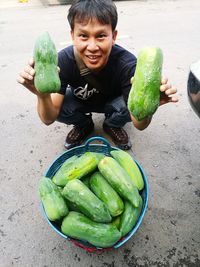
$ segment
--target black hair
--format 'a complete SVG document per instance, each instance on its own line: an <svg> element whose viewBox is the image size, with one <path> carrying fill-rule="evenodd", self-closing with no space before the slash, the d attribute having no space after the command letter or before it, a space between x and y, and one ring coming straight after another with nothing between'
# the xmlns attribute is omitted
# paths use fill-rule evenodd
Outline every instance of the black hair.
<svg viewBox="0 0 200 267"><path fill-rule="evenodd" d="M117 24L118 18L117 10L115 5L112 0L77 0L73 1L71 6L69 10L67 18L70 25L72 31L74 28L74 23L75 19L81 22L88 21L93 18L97 19L100 23L105 24L111 24L112 30L113 32L115 29Z"/></svg>

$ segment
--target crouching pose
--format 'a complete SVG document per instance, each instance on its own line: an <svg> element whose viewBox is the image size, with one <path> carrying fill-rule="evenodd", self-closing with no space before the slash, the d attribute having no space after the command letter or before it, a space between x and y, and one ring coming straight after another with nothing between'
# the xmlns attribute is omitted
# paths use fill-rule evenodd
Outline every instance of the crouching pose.
<svg viewBox="0 0 200 267"><path fill-rule="evenodd" d="M72 45L65 48L58 53L58 62L61 85L59 93L45 94L39 93L34 86L34 61L31 60L18 77L18 81L32 92L37 95L37 108L40 119L47 125L57 121L74 126L68 134L66 138L65 147L68 149L81 144L85 139L94 130L94 123L92 119L92 113L102 113L106 116L103 125L103 129L112 139L119 148L127 150L131 147L129 137L123 127L127 123L132 121L136 128L142 130L146 128L151 121L151 117L146 118L141 121L137 121L129 112L127 108L127 101L131 86L131 79L134 75L135 69L137 62L136 57L131 53L119 45L115 44L117 33L116 27L118 18L116 7L112 0L78 0L73 2L68 13L68 19L71 29ZM160 105L170 102L177 102L176 88L171 86L166 79L162 79L160 88L161 94L160 101Z"/></svg>

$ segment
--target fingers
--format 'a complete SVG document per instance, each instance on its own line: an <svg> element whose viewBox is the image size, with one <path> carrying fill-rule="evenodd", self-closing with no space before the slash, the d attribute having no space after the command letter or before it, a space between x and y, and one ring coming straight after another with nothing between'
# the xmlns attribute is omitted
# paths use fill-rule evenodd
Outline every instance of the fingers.
<svg viewBox="0 0 200 267"><path fill-rule="evenodd" d="M177 91L176 87L173 86L169 83L167 78L162 78L161 83L160 90L161 92L165 92L166 95L169 96L173 94L176 94L177 92Z"/></svg>
<svg viewBox="0 0 200 267"><path fill-rule="evenodd" d="M170 102L171 102L175 103L179 101L178 97L177 96L173 96L170 98Z"/></svg>
<svg viewBox="0 0 200 267"><path fill-rule="evenodd" d="M28 62L28 64L32 67L34 67L34 59L32 57Z"/></svg>
<svg viewBox="0 0 200 267"><path fill-rule="evenodd" d="M17 78L17 82L21 83L19 84L24 84L29 81L32 81L34 77L35 73L35 71L33 67L34 66L34 62L33 59L30 59L28 63L23 70L19 73L19 77Z"/></svg>
<svg viewBox="0 0 200 267"><path fill-rule="evenodd" d="M175 87L168 87L170 88L166 88L164 91L167 96L169 96L177 93L177 88Z"/></svg>
<svg viewBox="0 0 200 267"><path fill-rule="evenodd" d="M33 80L33 75L32 75L30 70L29 72L29 70L25 68L24 70L20 72L20 75L23 79L30 80L30 81Z"/></svg>
<svg viewBox="0 0 200 267"><path fill-rule="evenodd" d="M23 84L25 83L25 79L20 76L17 78L17 81L18 83Z"/></svg>
<svg viewBox="0 0 200 267"><path fill-rule="evenodd" d="M161 81L160 91L163 92L165 92L166 95L169 95L177 93L177 91L176 87L172 86L168 81L168 78L162 78Z"/></svg>
<svg viewBox="0 0 200 267"><path fill-rule="evenodd" d="M176 96L177 90L177 88L175 87L170 86L172 85L162 85L160 89L160 90L162 93L161 95L166 98L167 96L168 98L168 102L176 102L178 101L178 97Z"/></svg>
<svg viewBox="0 0 200 267"><path fill-rule="evenodd" d="M161 78L161 83L162 85L167 84L168 80L168 78L164 77Z"/></svg>
<svg viewBox="0 0 200 267"><path fill-rule="evenodd" d="M163 83L162 85L161 83L160 90L162 92L163 92L171 88L172 87L170 83Z"/></svg>
<svg viewBox="0 0 200 267"><path fill-rule="evenodd" d="M27 75L27 78L30 80L32 80L35 73L34 67L33 69L30 65L27 65L24 70Z"/></svg>
<svg viewBox="0 0 200 267"><path fill-rule="evenodd" d="M178 102L178 98L176 94L177 92L177 88L173 86L169 83L167 78L162 78L161 83L160 89L161 93L160 98L160 105L161 105L171 102L175 103Z"/></svg>

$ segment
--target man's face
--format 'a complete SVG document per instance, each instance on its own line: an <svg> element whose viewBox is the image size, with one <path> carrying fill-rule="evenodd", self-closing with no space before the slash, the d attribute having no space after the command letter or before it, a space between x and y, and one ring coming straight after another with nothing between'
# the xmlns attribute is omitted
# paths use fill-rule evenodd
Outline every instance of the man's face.
<svg viewBox="0 0 200 267"><path fill-rule="evenodd" d="M110 53L111 49L115 42L117 34L117 30L113 32L110 24L102 24L95 19L91 19L86 23L82 23L75 20L74 26L74 30L71 32L74 48L77 54L83 61L88 68L93 71L96 72L100 71L107 63Z"/></svg>

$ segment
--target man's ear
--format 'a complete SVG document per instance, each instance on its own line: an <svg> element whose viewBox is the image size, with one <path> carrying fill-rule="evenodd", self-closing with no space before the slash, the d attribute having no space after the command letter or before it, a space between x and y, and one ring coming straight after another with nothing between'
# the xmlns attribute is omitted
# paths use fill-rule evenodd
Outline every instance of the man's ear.
<svg viewBox="0 0 200 267"><path fill-rule="evenodd" d="M116 29L113 33L112 41L112 45L114 45L117 37L118 32L117 31Z"/></svg>

